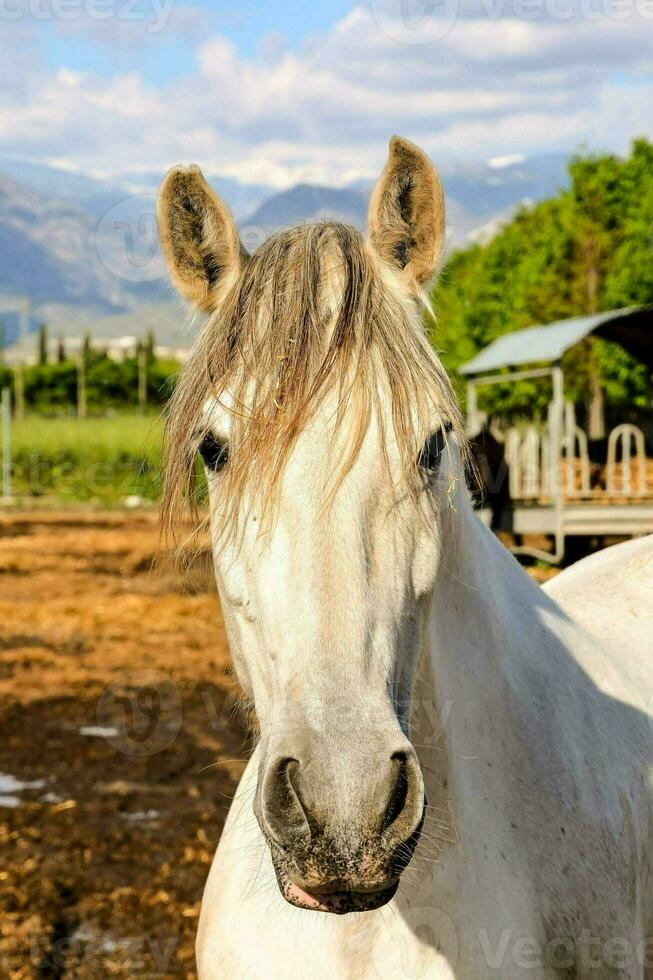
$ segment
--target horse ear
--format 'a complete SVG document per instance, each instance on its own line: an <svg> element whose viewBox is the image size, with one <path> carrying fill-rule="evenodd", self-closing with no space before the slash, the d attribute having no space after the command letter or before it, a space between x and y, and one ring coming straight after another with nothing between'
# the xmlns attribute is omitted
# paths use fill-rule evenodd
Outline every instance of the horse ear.
<svg viewBox="0 0 653 980"><path fill-rule="evenodd" d="M390 139L388 161L371 197L368 219L368 228L371 245L384 262L395 269L414 291L428 281L435 272L442 250L444 239L445 218L443 190L436 170L428 158L417 146L402 138L395 136Z"/></svg>
<svg viewBox="0 0 653 980"><path fill-rule="evenodd" d="M175 167L166 175L159 192L157 203L157 220L162 247L171 276L180 294L197 307L207 312L214 309L223 286L241 267L246 255L241 245L233 218L227 208L206 182L199 167L193 165L188 168Z"/></svg>

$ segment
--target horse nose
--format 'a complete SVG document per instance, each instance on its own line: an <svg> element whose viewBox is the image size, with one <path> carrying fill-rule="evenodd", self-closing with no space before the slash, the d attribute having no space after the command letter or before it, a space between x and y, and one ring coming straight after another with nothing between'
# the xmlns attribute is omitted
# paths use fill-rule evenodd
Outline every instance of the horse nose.
<svg viewBox="0 0 653 980"><path fill-rule="evenodd" d="M266 768L261 795L261 812L266 830L277 843L287 849L303 844L333 827L348 823L352 836L359 832L372 833L384 850L394 849L407 840L418 830L423 817L424 797L421 772L413 750L401 748L377 766L369 766L351 783L357 787L350 800L344 800L341 792L335 792L328 770L316 777L314 765L309 776L302 768L300 759L286 757L272 760Z"/></svg>
<svg viewBox="0 0 653 980"><path fill-rule="evenodd" d="M300 796L298 775L300 766L299 759L285 757L270 761L265 772L261 796L261 814L266 832L282 847L287 848L295 844L310 842L311 832L308 817Z"/></svg>
<svg viewBox="0 0 653 980"><path fill-rule="evenodd" d="M381 824L382 836L387 847L395 847L407 840L422 826L424 811L424 789L420 768L414 752L411 748L410 751L400 750L394 753L391 758L390 779L391 790Z"/></svg>

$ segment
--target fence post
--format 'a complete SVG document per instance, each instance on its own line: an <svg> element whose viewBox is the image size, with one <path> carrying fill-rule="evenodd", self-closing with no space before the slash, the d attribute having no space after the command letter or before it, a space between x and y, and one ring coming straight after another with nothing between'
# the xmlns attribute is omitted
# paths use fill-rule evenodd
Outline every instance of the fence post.
<svg viewBox="0 0 653 980"><path fill-rule="evenodd" d="M142 343L138 347L137 357L138 369L138 401L140 410L144 412L147 405L147 362L148 360L147 351Z"/></svg>
<svg viewBox="0 0 653 980"><path fill-rule="evenodd" d="M10 501L12 497L11 472L11 395L9 387L3 388L0 403L1 426L2 436L2 500L6 502Z"/></svg>
<svg viewBox="0 0 653 980"><path fill-rule="evenodd" d="M77 415L78 419L85 419L87 415L86 380L86 351L83 346L78 356L77 381Z"/></svg>
<svg viewBox="0 0 653 980"><path fill-rule="evenodd" d="M23 364L18 360L14 367L14 380L15 402L15 416L18 421L24 419L25 409L24 386Z"/></svg>
<svg viewBox="0 0 653 980"><path fill-rule="evenodd" d="M467 434L470 436L476 436L478 429L478 394L475 380L469 379L467 385L467 409L466 413L467 421Z"/></svg>

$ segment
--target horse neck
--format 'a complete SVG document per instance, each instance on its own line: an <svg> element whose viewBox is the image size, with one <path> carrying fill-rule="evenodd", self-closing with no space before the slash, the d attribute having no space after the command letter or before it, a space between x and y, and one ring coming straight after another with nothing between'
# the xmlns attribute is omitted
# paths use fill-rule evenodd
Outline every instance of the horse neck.
<svg viewBox="0 0 653 980"><path fill-rule="evenodd" d="M428 800L444 799L467 781L455 779L457 766L493 738L503 722L510 728L510 715L516 699L542 675L542 663L559 661L563 626L558 636L556 608L488 529L482 525L465 499L450 510L443 529L443 553L432 597L424 644L417 672L410 735L423 768Z"/></svg>

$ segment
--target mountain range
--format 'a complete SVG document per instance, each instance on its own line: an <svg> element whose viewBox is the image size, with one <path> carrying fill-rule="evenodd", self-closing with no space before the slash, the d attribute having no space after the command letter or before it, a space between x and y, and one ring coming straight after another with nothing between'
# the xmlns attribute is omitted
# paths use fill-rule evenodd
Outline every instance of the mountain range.
<svg viewBox="0 0 653 980"><path fill-rule="evenodd" d="M6 344L16 335L18 320L11 305L13 297L28 296L32 304L31 329L44 319L56 331L68 334L84 329L106 337L127 333L140 334L154 326L162 343L177 346L187 342L183 311L171 294L158 244L154 216L154 199L163 174L151 172L126 181L106 180L15 158L0 158L0 315ZM560 154L528 158L506 158L445 169L442 175L447 199L447 241L450 249L490 237L521 203L539 200L557 192L566 182L566 158ZM252 251L269 233L289 224L331 217L364 229L371 184L363 182L340 188L300 184L280 192L263 185L244 185L233 179L208 178L234 211L245 246Z"/></svg>

